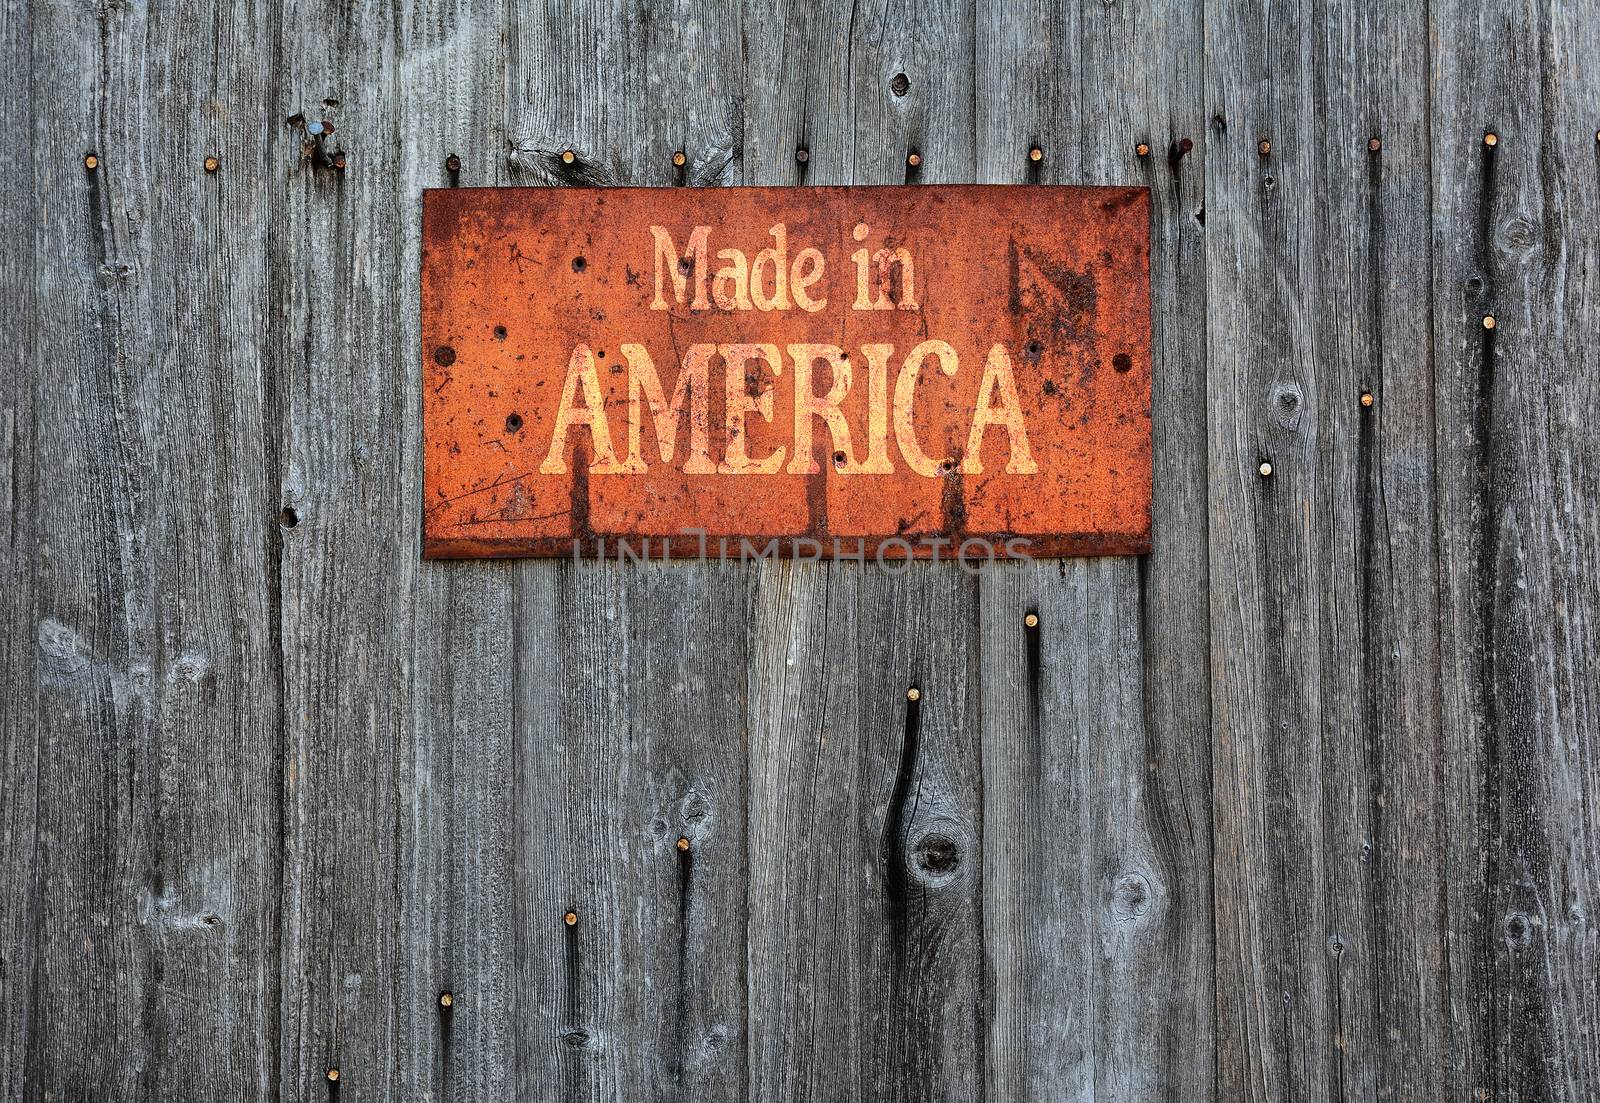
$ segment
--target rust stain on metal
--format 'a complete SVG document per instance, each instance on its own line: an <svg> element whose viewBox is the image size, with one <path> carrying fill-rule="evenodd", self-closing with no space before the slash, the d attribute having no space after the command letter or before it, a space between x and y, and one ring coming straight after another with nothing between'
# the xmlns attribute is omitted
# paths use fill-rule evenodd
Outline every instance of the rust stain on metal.
<svg viewBox="0 0 1600 1103"><path fill-rule="evenodd" d="M917 187L666 189L438 189L424 192L422 299L425 552L430 557L613 554L620 540L655 557L775 552L779 555L952 557L964 541L983 540L997 557L1144 553L1149 548L1151 503L1149 201L1147 188L921 186Z"/></svg>

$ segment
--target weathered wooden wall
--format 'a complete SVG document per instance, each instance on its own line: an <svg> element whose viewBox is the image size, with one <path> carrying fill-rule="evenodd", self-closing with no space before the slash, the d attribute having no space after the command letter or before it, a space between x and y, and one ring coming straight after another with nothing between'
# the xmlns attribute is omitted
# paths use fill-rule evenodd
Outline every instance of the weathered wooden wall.
<svg viewBox="0 0 1600 1103"><path fill-rule="evenodd" d="M669 2L43 0L0 7L4 147L0 405L0 988L0 1099L461 1100L1564 1100L1600 1093L1600 554L1600 58L1600 18L1583 0L1286 0ZM1156 549L1147 559L1051 562L971 574L924 564L900 576L856 564L729 566L420 561L417 313L419 189L447 185L940 183L1147 182L1154 196ZM335 121L321 158L304 159L294 115Z"/></svg>

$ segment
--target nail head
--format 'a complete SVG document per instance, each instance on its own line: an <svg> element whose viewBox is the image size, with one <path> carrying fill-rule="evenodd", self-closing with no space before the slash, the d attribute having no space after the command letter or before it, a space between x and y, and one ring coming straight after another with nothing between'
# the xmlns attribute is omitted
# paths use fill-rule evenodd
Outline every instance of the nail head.
<svg viewBox="0 0 1600 1103"><path fill-rule="evenodd" d="M1150 147L1147 143L1141 142L1136 145L1135 149L1136 155L1140 158L1147 158L1150 153Z"/></svg>
<svg viewBox="0 0 1600 1103"><path fill-rule="evenodd" d="M795 155L795 160L799 163L806 163L809 159L809 151L806 147L802 146L796 148Z"/></svg>
<svg viewBox="0 0 1600 1103"><path fill-rule="evenodd" d="M446 158L445 165L448 172L455 173L459 172L461 167L461 162L459 156L455 154L451 154Z"/></svg>
<svg viewBox="0 0 1600 1103"><path fill-rule="evenodd" d="M1485 330L1494 330L1497 325L1497 321L1494 315L1486 315L1482 320L1482 325Z"/></svg>
<svg viewBox="0 0 1600 1103"><path fill-rule="evenodd" d="M1374 397L1371 392L1363 392L1360 397L1360 402L1363 407L1371 407L1374 403Z"/></svg>
<svg viewBox="0 0 1600 1103"><path fill-rule="evenodd" d="M327 1080L331 1082L337 1082L340 1078L340 1072L338 1068L329 1068L326 1074Z"/></svg>
<svg viewBox="0 0 1600 1103"><path fill-rule="evenodd" d="M89 153L85 155L83 162L85 169L92 172L98 167L98 157L93 153Z"/></svg>
<svg viewBox="0 0 1600 1103"><path fill-rule="evenodd" d="M672 155L671 159L674 166L681 167L686 164L686 153L682 150L677 150Z"/></svg>
<svg viewBox="0 0 1600 1103"><path fill-rule="evenodd" d="M1270 462L1262 462L1259 467L1259 474L1263 477L1270 477L1273 473L1273 468Z"/></svg>
<svg viewBox="0 0 1600 1103"><path fill-rule="evenodd" d="M570 149L562 150L560 157L563 163L569 165L575 163L576 155L574 151Z"/></svg>
<svg viewBox="0 0 1600 1103"><path fill-rule="evenodd" d="M1030 612L1025 616L1024 621L1026 627L1031 629L1037 627L1039 623L1038 615Z"/></svg>
<svg viewBox="0 0 1600 1103"><path fill-rule="evenodd" d="M690 848L690 840L686 837L680 836L676 842L676 846L679 851L687 852Z"/></svg>
<svg viewBox="0 0 1600 1103"><path fill-rule="evenodd" d="M906 695L908 700L914 702L919 701L921 696L920 690L916 687L909 687Z"/></svg>
<svg viewBox="0 0 1600 1103"><path fill-rule="evenodd" d="M332 162L334 168L339 171L343 171L346 167L346 158L345 153L341 152L334 155Z"/></svg>
<svg viewBox="0 0 1600 1103"><path fill-rule="evenodd" d="M578 920L577 914L573 911L568 910L564 915L563 920L566 925L570 927L575 925Z"/></svg>
<svg viewBox="0 0 1600 1103"><path fill-rule="evenodd" d="M439 1003L441 1007L448 1008L453 1007L453 993L446 991L439 996Z"/></svg>
<svg viewBox="0 0 1600 1103"><path fill-rule="evenodd" d="M922 159L920 153L913 151L907 155L907 165L914 168L920 166Z"/></svg>
<svg viewBox="0 0 1600 1103"><path fill-rule="evenodd" d="M214 156L207 156L204 160L203 165L205 172L209 174L214 174L220 167L220 162L218 158Z"/></svg>
<svg viewBox="0 0 1600 1103"><path fill-rule="evenodd" d="M1483 140L1484 146L1492 148L1497 146L1499 140L1497 134L1491 131L1485 133Z"/></svg>
<svg viewBox="0 0 1600 1103"><path fill-rule="evenodd" d="M1374 152L1379 151L1382 147L1382 143L1381 138L1374 136L1369 139L1367 144L1369 150Z"/></svg>
<svg viewBox="0 0 1600 1103"><path fill-rule="evenodd" d="M1263 138L1258 143L1258 151L1263 156L1269 155L1271 151L1272 147L1270 140Z"/></svg>
<svg viewBox="0 0 1600 1103"><path fill-rule="evenodd" d="M1036 163L1041 161L1043 157L1042 149L1038 146L1032 146L1029 151L1029 160Z"/></svg>

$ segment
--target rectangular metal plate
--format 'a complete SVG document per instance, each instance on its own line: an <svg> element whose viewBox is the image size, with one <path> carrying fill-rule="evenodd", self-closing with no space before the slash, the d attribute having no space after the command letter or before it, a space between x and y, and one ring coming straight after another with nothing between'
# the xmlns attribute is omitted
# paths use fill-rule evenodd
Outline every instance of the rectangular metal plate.
<svg viewBox="0 0 1600 1103"><path fill-rule="evenodd" d="M432 557L595 554L735 555L743 549L807 556L949 557L966 541L973 556L1131 554L1149 550L1151 494L1149 240L1148 189L1044 186L913 186L690 189L449 189L424 192L422 275L425 554Z"/></svg>

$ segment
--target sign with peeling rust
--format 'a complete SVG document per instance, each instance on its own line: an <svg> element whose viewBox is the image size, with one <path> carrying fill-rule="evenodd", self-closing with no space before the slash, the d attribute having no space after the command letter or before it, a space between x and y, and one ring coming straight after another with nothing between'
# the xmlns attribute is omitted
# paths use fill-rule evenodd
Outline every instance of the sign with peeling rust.
<svg viewBox="0 0 1600 1103"><path fill-rule="evenodd" d="M1148 189L1035 186L687 189L449 189L424 192L422 250L422 358L426 556L592 555L984 558L1141 553L1149 549L1151 495Z"/></svg>

